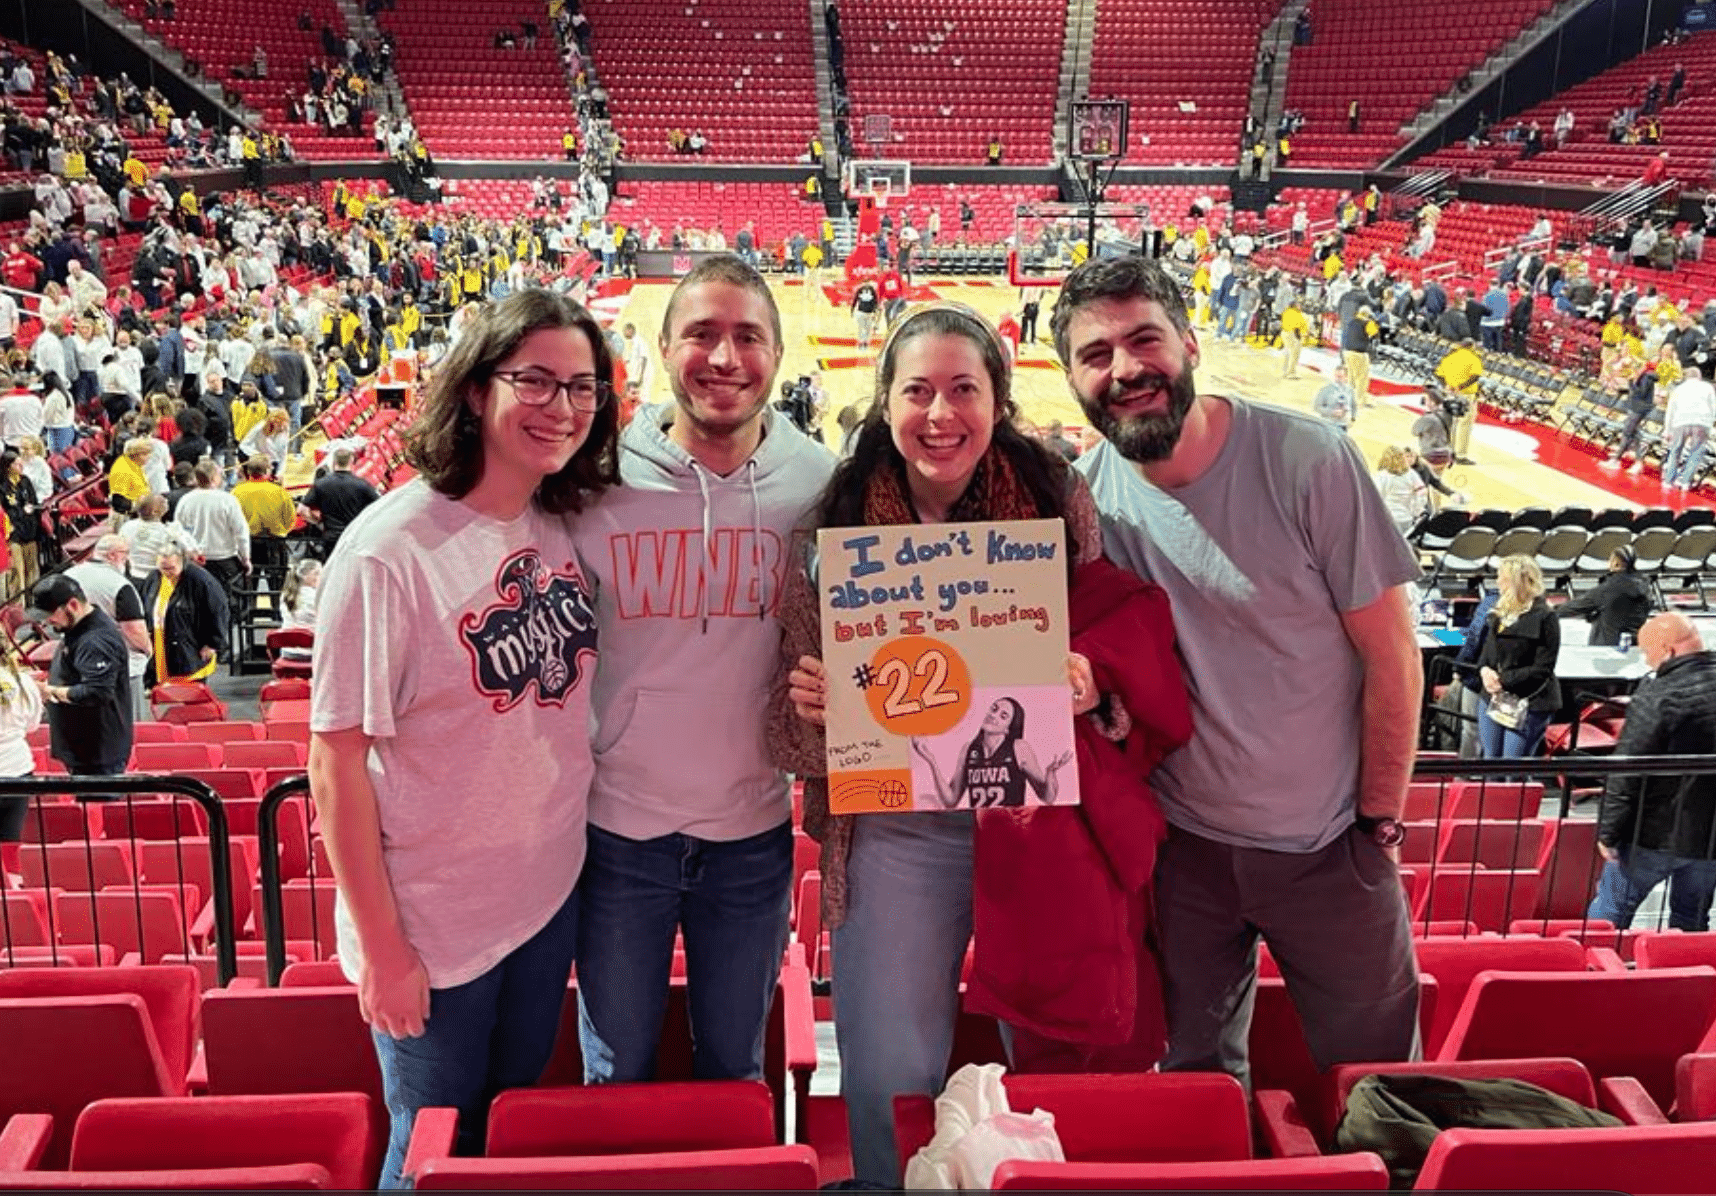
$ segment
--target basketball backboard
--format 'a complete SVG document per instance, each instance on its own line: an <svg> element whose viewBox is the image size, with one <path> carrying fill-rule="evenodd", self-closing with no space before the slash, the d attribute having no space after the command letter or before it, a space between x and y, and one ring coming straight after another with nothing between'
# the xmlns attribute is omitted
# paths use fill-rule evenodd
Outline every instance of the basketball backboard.
<svg viewBox="0 0 1716 1196"><path fill-rule="evenodd" d="M909 195L911 187L911 162L902 160L850 159L844 163L842 178L844 194L851 199L868 198L884 202Z"/></svg>

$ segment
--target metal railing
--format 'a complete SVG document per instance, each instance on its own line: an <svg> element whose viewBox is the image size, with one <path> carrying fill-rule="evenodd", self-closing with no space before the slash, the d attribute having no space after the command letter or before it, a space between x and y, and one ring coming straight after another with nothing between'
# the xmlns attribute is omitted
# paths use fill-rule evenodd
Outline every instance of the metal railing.
<svg viewBox="0 0 1716 1196"><path fill-rule="evenodd" d="M1638 806L1676 802L1676 819L1688 814L1685 795L1676 792L1685 778L1716 775L1716 756L1585 756L1570 754L1547 758L1493 759L1419 758L1406 808L1408 836L1400 861L1412 901L1414 933L1509 933L1516 929L1539 933L1568 929L1590 934L1620 934L1590 926L1589 910L1607 861L1597 850L1597 829L1607 801L1607 782L1618 777L1639 781ZM1640 819L1633 819L1630 841L1616 845L1626 851L1637 848ZM1651 929L1663 929L1670 916L1666 900ZM1701 845L1702 858L1716 857L1716 840ZM1637 909L1651 904L1647 893L1630 920L1637 931Z"/></svg>
<svg viewBox="0 0 1716 1196"><path fill-rule="evenodd" d="M302 871L301 879L308 882L297 891L303 891L313 958L320 959L333 954L333 943L323 941L323 931L332 924L332 875L321 876L321 860L311 828L309 779L306 774L281 780L266 792L258 809L258 837L260 861L260 915L265 947L267 985L277 986L289 961L285 870ZM302 801L301 835L282 836L280 813L293 798ZM293 925L301 925L301 919L293 917Z"/></svg>
<svg viewBox="0 0 1716 1196"><path fill-rule="evenodd" d="M161 946L177 945L186 960L202 955L196 948L200 939L212 947L218 984L224 985L237 975L237 935L232 884L233 860L227 810L210 785L182 776L131 774L107 777L53 775L0 780L0 797L31 799L25 822L26 841L15 845L21 880L41 882L21 889L6 885L0 897L0 960L9 966L38 961L55 966L77 954L71 947L91 947L97 963L110 947L117 958L134 951L146 962L154 962ZM105 823L114 823L118 834L107 836Z"/></svg>

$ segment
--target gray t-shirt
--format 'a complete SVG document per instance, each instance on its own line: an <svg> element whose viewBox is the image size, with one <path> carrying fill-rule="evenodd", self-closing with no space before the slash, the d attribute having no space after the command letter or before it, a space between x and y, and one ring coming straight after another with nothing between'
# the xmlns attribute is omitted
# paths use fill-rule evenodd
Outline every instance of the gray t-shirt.
<svg viewBox="0 0 1716 1196"><path fill-rule="evenodd" d="M1100 513L1108 556L1168 591L1193 706L1194 738L1158 767L1152 779L1170 824L1223 843L1291 852L1313 852L1334 839L1351 821L1358 790L1363 669L1340 618L1418 575L1417 564L1372 484L1357 450L1337 428L1303 414L1227 398L1233 414L1228 438L1209 470L1192 484L1168 493L1152 485L1107 442L1082 456L1076 466L1088 480Z"/></svg>
<svg viewBox="0 0 1716 1196"><path fill-rule="evenodd" d="M488 518L418 481L372 504L344 533L319 587L311 720L313 733L359 728L375 740L368 764L378 803L384 860L407 938L422 958L433 988L457 986L484 974L543 927L563 904L579 877L585 852L587 794L593 770L589 696L598 645L594 611L566 521L532 509L510 522ZM335 903L339 956L348 978L357 979L360 949L343 901Z"/></svg>

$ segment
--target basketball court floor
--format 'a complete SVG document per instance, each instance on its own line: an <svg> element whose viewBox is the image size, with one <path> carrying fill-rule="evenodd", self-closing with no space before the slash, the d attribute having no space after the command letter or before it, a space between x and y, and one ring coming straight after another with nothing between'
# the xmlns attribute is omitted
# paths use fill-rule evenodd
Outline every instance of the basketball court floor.
<svg viewBox="0 0 1716 1196"><path fill-rule="evenodd" d="M1451 487L1469 497L1472 508L1682 506L1688 500L1665 493L1654 476L1609 475L1596 468L1597 458L1533 424L1507 425L1481 417L1471 443L1472 466L1453 466L1445 478ZM784 319L785 354L778 382L819 370L831 401L822 431L831 444L838 442L833 416L850 403L869 404L873 383L873 356L855 349L855 324L849 310L830 300L838 277L825 269L822 288L807 287L798 280L770 280ZM1306 349L1298 381L1284 380L1280 351L1217 341L1212 328L1199 331L1203 362L1197 372L1199 389L1310 412L1313 395L1332 375L1338 353ZM1022 346L1013 389L1025 418L1040 426L1059 418L1074 435L1086 421L1071 396L1049 340L1048 319L1054 291L1041 289L1040 344ZM1384 368L1376 367L1372 377L1373 406L1361 410L1350 431L1365 459L1373 467L1383 447L1416 444L1409 427L1422 411L1423 395L1419 387L1390 381ZM600 318L618 328L633 322L654 348L671 284L619 282L603 286L591 303ZM1021 292L1003 280L918 278L912 301L949 300L967 304L996 321L1006 310L1018 314ZM656 403L671 396L656 354L645 397Z"/></svg>

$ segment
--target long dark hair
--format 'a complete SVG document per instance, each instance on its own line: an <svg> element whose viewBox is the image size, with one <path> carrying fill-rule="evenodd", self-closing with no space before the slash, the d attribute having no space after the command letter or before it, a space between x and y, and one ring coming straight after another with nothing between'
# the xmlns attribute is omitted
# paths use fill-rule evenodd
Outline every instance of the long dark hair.
<svg viewBox="0 0 1716 1196"><path fill-rule="evenodd" d="M426 389L418 415L407 434L407 459L435 491L456 499L471 493L483 474L484 460L480 423L469 402L472 395L489 384L494 370L533 332L548 328L573 328L583 333L591 346L596 378L611 393L614 366L601 329L588 310L559 294L529 286L493 303L483 303L453 349L442 359ZM550 513L575 513L606 487L618 484L618 405L611 396L593 415L587 438L563 469L540 482L535 498L539 506Z"/></svg>
<svg viewBox="0 0 1716 1196"><path fill-rule="evenodd" d="M1064 460L1018 429L1015 422L1019 411L1011 396L1011 374L1004 347L996 330L976 312L953 304L920 308L899 322L887 339L877 363L872 401L858 426L850 455L840 462L811 513L814 528L864 526L864 498L867 480L881 470L892 470L903 482L907 464L894 442L885 414L901 345L918 336L935 334L962 336L978 348L994 392L998 417L989 452L1006 458L1030 494L1039 517L1064 517L1067 503L1067 466Z"/></svg>
<svg viewBox="0 0 1716 1196"><path fill-rule="evenodd" d="M1009 696L997 699L1007 701L1012 708L1012 715L1001 747L1005 747L1023 738L1024 731L1025 715L1021 702ZM972 749L977 749L981 758L984 732L980 724L977 733L967 746L966 752L968 756Z"/></svg>

